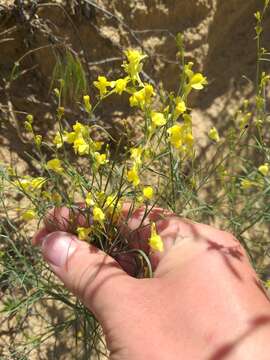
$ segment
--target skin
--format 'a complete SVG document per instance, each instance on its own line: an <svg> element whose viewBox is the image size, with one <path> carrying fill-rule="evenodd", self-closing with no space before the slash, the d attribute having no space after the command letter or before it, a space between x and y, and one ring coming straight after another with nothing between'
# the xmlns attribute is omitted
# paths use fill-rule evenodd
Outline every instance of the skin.
<svg viewBox="0 0 270 360"><path fill-rule="evenodd" d="M68 210L64 208L53 210L44 221L44 226L33 239L33 243L40 246L45 260L49 263L54 272L69 290L73 292L98 319L104 331L111 360L176 359L212 360L251 359L269 359L270 316L270 302L257 277L242 246L231 234L206 225L190 222L158 208L153 209L143 223L143 227L139 229L145 209L137 209L127 221L129 205L125 203L119 223L120 232L128 239L131 248L141 248L148 254L154 269L154 277L150 279L137 279L131 276L134 272L134 264L130 257L118 257L117 261L93 246L79 240L68 232ZM155 221L157 230L164 243L163 253L149 251L150 221ZM74 221L83 226L84 219L79 216Z"/></svg>

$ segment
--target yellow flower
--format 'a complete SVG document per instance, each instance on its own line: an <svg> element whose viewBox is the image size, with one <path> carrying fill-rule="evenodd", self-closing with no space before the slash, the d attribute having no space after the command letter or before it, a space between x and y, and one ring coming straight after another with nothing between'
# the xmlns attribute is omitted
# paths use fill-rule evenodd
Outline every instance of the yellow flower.
<svg viewBox="0 0 270 360"><path fill-rule="evenodd" d="M85 141L83 137L79 137L75 139L73 147L76 154L82 155L89 154L90 147L88 143Z"/></svg>
<svg viewBox="0 0 270 360"><path fill-rule="evenodd" d="M268 289L270 289L270 279L269 279L265 281L265 287Z"/></svg>
<svg viewBox="0 0 270 360"><path fill-rule="evenodd" d="M150 248L155 251L163 252L164 248L163 242L161 238L157 233L156 231L156 227L155 223L152 223L151 228L151 235L149 241Z"/></svg>
<svg viewBox="0 0 270 360"><path fill-rule="evenodd" d="M143 193L144 197L148 200L151 200L153 198L154 192L153 188L150 186L145 187L143 189Z"/></svg>
<svg viewBox="0 0 270 360"><path fill-rule="evenodd" d="M243 179L242 181L241 179L240 187L241 185L241 189L246 190L250 189L251 188L255 185L254 182L248 179Z"/></svg>
<svg viewBox="0 0 270 360"><path fill-rule="evenodd" d="M187 110L186 105L184 101L184 100L179 97L178 96L175 100L176 107L175 108L175 116L177 117L182 114Z"/></svg>
<svg viewBox="0 0 270 360"><path fill-rule="evenodd" d="M191 132L189 132L185 134L184 139L184 143L189 147L191 147L192 146L194 142L194 138Z"/></svg>
<svg viewBox="0 0 270 360"><path fill-rule="evenodd" d="M88 228L82 227L78 227L77 230L78 238L81 240L86 240L88 239L90 234L92 230L89 226Z"/></svg>
<svg viewBox="0 0 270 360"><path fill-rule="evenodd" d="M137 167L134 165L127 173L127 180L132 183L133 183L134 188L135 187L139 185L140 181L138 174Z"/></svg>
<svg viewBox="0 0 270 360"><path fill-rule="evenodd" d="M146 102L150 102L153 95L154 96L155 94L154 89L152 85L147 83L145 84L144 85L144 90L145 96L144 94L145 100Z"/></svg>
<svg viewBox="0 0 270 360"><path fill-rule="evenodd" d="M169 140L172 146L173 145L177 149L181 147L183 142L183 126L182 126L179 124L175 124L167 130L167 131L169 135Z"/></svg>
<svg viewBox="0 0 270 360"><path fill-rule="evenodd" d="M85 202L87 206L94 206L95 203L92 197L92 195L89 191L89 193L87 193L85 200Z"/></svg>
<svg viewBox="0 0 270 360"><path fill-rule="evenodd" d="M94 221L100 222L102 223L105 219L105 215L101 208L97 207L94 207L93 212L93 217Z"/></svg>
<svg viewBox="0 0 270 360"><path fill-rule="evenodd" d="M264 176L267 176L269 173L270 167L269 169L269 164L265 163L266 164L261 165L258 167L258 171Z"/></svg>
<svg viewBox="0 0 270 360"><path fill-rule="evenodd" d="M19 188L26 192L30 190L31 188L31 178L29 177L24 177L26 178L15 180L13 183L14 185Z"/></svg>
<svg viewBox="0 0 270 360"><path fill-rule="evenodd" d="M122 66L127 74L129 75L132 81L137 81L140 83L141 81L139 77L139 73L141 72L142 68L142 60L147 57L147 56L142 53L141 51L133 49L129 49L124 52L126 56L127 60L126 62L125 60Z"/></svg>
<svg viewBox="0 0 270 360"><path fill-rule="evenodd" d="M58 117L60 118L64 115L65 109L64 107L60 106L59 108L58 106L57 113Z"/></svg>
<svg viewBox="0 0 270 360"><path fill-rule="evenodd" d="M107 163L108 163L107 157L105 153L101 154L98 152L94 152L94 158L96 165L101 166L99 165L103 165Z"/></svg>
<svg viewBox="0 0 270 360"><path fill-rule="evenodd" d="M64 139L63 135L61 136L60 132L57 132L53 140L53 144L56 145L56 146L58 149L62 147L64 143Z"/></svg>
<svg viewBox="0 0 270 360"><path fill-rule="evenodd" d="M239 115L242 115L242 116L239 121L239 126L241 130L244 129L249 122L252 116L252 113L249 112L243 115L242 113L240 110Z"/></svg>
<svg viewBox="0 0 270 360"><path fill-rule="evenodd" d="M32 114L28 114L26 117L26 119L31 125L33 122L34 118Z"/></svg>
<svg viewBox="0 0 270 360"><path fill-rule="evenodd" d="M150 104L153 96L155 95L153 87L151 84L144 84L144 86L141 90L135 91L131 97L129 98L130 106L132 107L137 106L141 108L142 109L146 106L144 105Z"/></svg>
<svg viewBox="0 0 270 360"><path fill-rule="evenodd" d="M92 109L92 106L90 102L90 96L88 95L84 95L83 98L84 102L84 106L87 113L90 113Z"/></svg>
<svg viewBox="0 0 270 360"><path fill-rule="evenodd" d="M142 109L144 102L144 93L143 89L138 91L137 91L133 93L133 95L129 98L130 106L132 107L136 106L140 106Z"/></svg>
<svg viewBox="0 0 270 360"><path fill-rule="evenodd" d="M64 170L61 164L62 164L60 160L56 158L52 159L47 162L47 169L56 172L54 173L62 174Z"/></svg>
<svg viewBox="0 0 270 360"><path fill-rule="evenodd" d="M204 84L205 86L207 83L207 79L200 73L194 73L190 79L189 84L191 87L192 88L196 90L200 90L204 88Z"/></svg>
<svg viewBox="0 0 270 360"><path fill-rule="evenodd" d="M166 120L164 114L159 112L152 112L151 117L152 122L154 125L159 127L164 125L166 124Z"/></svg>
<svg viewBox="0 0 270 360"><path fill-rule="evenodd" d="M80 135L86 136L89 135L89 127L84 125L81 123L77 121L76 122L73 126L73 131L74 129L75 135L73 136L78 137Z"/></svg>
<svg viewBox="0 0 270 360"><path fill-rule="evenodd" d="M76 138L76 133L75 131L73 132L65 132L64 135L64 141L65 141L70 144L74 143L74 142Z"/></svg>
<svg viewBox="0 0 270 360"><path fill-rule="evenodd" d="M105 204L106 208L110 214L114 212L115 210L116 214L121 210L121 203L118 199L116 194L112 194L107 197Z"/></svg>
<svg viewBox="0 0 270 360"><path fill-rule="evenodd" d="M100 93L100 97L104 97L107 93L108 92L107 87L111 86L111 82L109 82L105 76L98 76L98 81L94 81L94 86L99 89Z"/></svg>
<svg viewBox="0 0 270 360"><path fill-rule="evenodd" d="M220 141L220 137L218 131L215 127L212 127L209 132L208 135L210 139L216 142L219 142Z"/></svg>
<svg viewBox="0 0 270 360"><path fill-rule="evenodd" d="M33 129L31 123L27 121L25 121L24 124L25 130L28 132L33 132Z"/></svg>
<svg viewBox="0 0 270 360"><path fill-rule="evenodd" d="M121 78L116 80L114 83L115 92L120 95L126 90L129 79L128 77L124 78Z"/></svg>
<svg viewBox="0 0 270 360"><path fill-rule="evenodd" d="M141 159L142 157L143 148L139 147L137 148L131 148L130 151L131 155L131 159L133 159L136 165L140 165L142 161Z"/></svg>
<svg viewBox="0 0 270 360"><path fill-rule="evenodd" d="M57 98L58 97L59 99L60 96L60 92L58 88L54 88L53 91Z"/></svg>
<svg viewBox="0 0 270 360"><path fill-rule="evenodd" d="M102 141L95 141L93 144L93 146L96 151L100 151L102 147L103 143Z"/></svg>
<svg viewBox="0 0 270 360"><path fill-rule="evenodd" d="M26 221L30 221L36 218L37 218L37 213L32 209L28 209L30 210L27 210L21 214L21 216L22 220Z"/></svg>
<svg viewBox="0 0 270 360"><path fill-rule="evenodd" d="M41 147L40 146L42 142L42 136L40 135L35 135L34 140L37 147Z"/></svg>
<svg viewBox="0 0 270 360"><path fill-rule="evenodd" d="M194 64L192 63L194 62L188 62L188 64L184 66L184 71L186 75L187 75L190 80L194 74L194 72L192 70Z"/></svg>
<svg viewBox="0 0 270 360"><path fill-rule="evenodd" d="M31 188L34 190L41 189L45 182L46 182L46 178L42 177L36 177L38 178L33 178L31 181Z"/></svg>

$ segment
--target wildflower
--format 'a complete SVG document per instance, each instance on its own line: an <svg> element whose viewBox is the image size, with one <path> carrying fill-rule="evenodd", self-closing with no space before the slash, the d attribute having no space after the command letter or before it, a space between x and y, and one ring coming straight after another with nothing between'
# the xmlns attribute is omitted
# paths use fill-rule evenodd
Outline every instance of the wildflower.
<svg viewBox="0 0 270 360"><path fill-rule="evenodd" d="M191 147L192 146L194 142L194 138L191 132L189 132L185 134L184 137L184 143L189 147Z"/></svg>
<svg viewBox="0 0 270 360"><path fill-rule="evenodd" d="M94 81L94 86L99 89L101 98L105 96L107 93L108 92L107 87L111 86L111 82L109 82L105 76L98 76L98 81Z"/></svg>
<svg viewBox="0 0 270 360"><path fill-rule="evenodd" d="M189 63L185 65L184 68L184 72L187 76L190 80L194 74L194 71L193 73L192 68L194 64L193 62L187 62Z"/></svg>
<svg viewBox="0 0 270 360"><path fill-rule="evenodd" d="M151 117L152 122L154 125L159 127L164 125L166 124L166 120L164 114L159 112L152 112Z"/></svg>
<svg viewBox="0 0 270 360"><path fill-rule="evenodd" d="M266 279L265 286L268 290L269 288L270 290L270 279L268 279L267 281Z"/></svg>
<svg viewBox="0 0 270 360"><path fill-rule="evenodd" d="M244 129L249 122L252 116L252 113L248 112L249 113L244 114L241 118L239 122L239 126L241 130ZM239 112L240 116L242 113L243 112Z"/></svg>
<svg viewBox="0 0 270 360"><path fill-rule="evenodd" d="M82 227L78 227L77 230L78 238L83 241L83 240L87 240L88 239L90 234L92 230L89 226L88 228Z"/></svg>
<svg viewBox="0 0 270 360"><path fill-rule="evenodd" d="M144 197L148 200L151 200L154 194L154 191L152 187L150 186L145 187L143 189L143 193Z"/></svg>
<svg viewBox="0 0 270 360"><path fill-rule="evenodd" d="M35 190L41 189L42 187L45 183L47 181L46 178L42 177L36 177L38 178L33 178L30 183L32 189Z"/></svg>
<svg viewBox="0 0 270 360"><path fill-rule="evenodd" d="M34 119L32 114L28 114L26 117L26 120L31 124L32 124Z"/></svg>
<svg viewBox="0 0 270 360"><path fill-rule="evenodd" d="M154 89L152 85L151 84L147 84L147 82L144 87L145 99L146 102L150 102L153 95L154 96L155 94Z"/></svg>
<svg viewBox="0 0 270 360"><path fill-rule="evenodd" d="M62 174L64 170L61 164L62 164L60 160L57 158L56 158L49 160L47 163L47 169L56 172L54 173Z"/></svg>
<svg viewBox="0 0 270 360"><path fill-rule="evenodd" d="M139 91L134 92L132 96L129 99L130 105L131 107L140 106L142 109L144 101L144 97L143 90L141 90Z"/></svg>
<svg viewBox="0 0 270 360"><path fill-rule="evenodd" d="M74 150L76 154L82 155L89 154L90 148L89 144L85 141L83 137L79 136L81 137L76 138L73 145Z"/></svg>
<svg viewBox="0 0 270 360"><path fill-rule="evenodd" d="M94 160L97 166L103 165L107 163L108 163L107 157L105 153L101 154L98 152L94 152Z"/></svg>
<svg viewBox="0 0 270 360"><path fill-rule="evenodd" d="M71 132L64 132L63 138L64 140L65 141L70 144L74 143L75 140L77 135L75 131Z"/></svg>
<svg viewBox="0 0 270 360"><path fill-rule="evenodd" d="M84 102L84 106L87 113L90 113L92 109L92 106L90 102L90 98L89 95L84 95L83 98Z"/></svg>
<svg viewBox="0 0 270 360"><path fill-rule="evenodd" d="M220 137L218 131L215 127L212 127L209 132L208 135L210 139L216 142L219 142L220 141Z"/></svg>
<svg viewBox="0 0 270 360"><path fill-rule="evenodd" d="M132 81L138 81L140 84L141 82L139 75L142 69L142 60L147 57L147 56L142 53L141 51L133 49L129 49L124 52L126 56L127 60L126 62L125 60L122 66L127 74L129 75Z"/></svg>
<svg viewBox="0 0 270 360"><path fill-rule="evenodd" d="M89 206L93 206L95 203L92 197L92 195L89 191L89 193L87 193L85 200L86 205Z"/></svg>
<svg viewBox="0 0 270 360"><path fill-rule="evenodd" d="M139 185L140 181L136 165L134 165L127 173L127 180L132 183L133 183L134 188L135 187Z"/></svg>
<svg viewBox="0 0 270 360"><path fill-rule="evenodd" d="M152 85L150 84L145 84L143 88L139 90L134 92L132 96L129 98L130 106L132 107L137 106L141 108L142 109L146 106L144 105L150 104L152 99L152 96L154 96L154 89Z"/></svg>
<svg viewBox="0 0 270 360"><path fill-rule="evenodd" d="M162 251L164 250L164 246L161 237L157 234L156 230L156 226L155 223L152 223L151 228L151 235L149 241L150 248L155 251L163 252Z"/></svg>
<svg viewBox="0 0 270 360"><path fill-rule="evenodd" d="M114 210L116 213L120 211L121 207L121 204L116 194L111 194L113 195L109 195L106 200L105 205L109 213L113 213Z"/></svg>
<svg viewBox="0 0 270 360"><path fill-rule="evenodd" d="M30 177L26 177L22 179L15 180L13 184L17 187L21 189L26 192L30 190L31 188L31 181Z"/></svg>
<svg viewBox="0 0 270 360"><path fill-rule="evenodd" d="M182 146L183 134L183 126L182 126L179 124L175 124L167 130L167 131L169 135L169 140L171 144L172 145L176 148L180 148Z"/></svg>
<svg viewBox="0 0 270 360"><path fill-rule="evenodd" d="M57 113L57 114L60 119L64 114L65 110L65 108L60 106L59 108L58 106Z"/></svg>
<svg viewBox="0 0 270 360"><path fill-rule="evenodd" d="M116 93L120 95L126 90L129 79L127 76L126 78L122 78L118 79L114 82L114 88Z"/></svg>
<svg viewBox="0 0 270 360"><path fill-rule="evenodd" d="M13 182L14 185L19 188L26 192L28 192L38 190L42 188L42 187L45 183L47 181L46 178L42 177L32 178L28 176L25 177L17 180Z"/></svg>
<svg viewBox="0 0 270 360"><path fill-rule="evenodd" d="M133 159L135 163L135 164L140 165L142 161L141 159L143 151L143 148L139 147L137 148L131 148L130 151L131 155L131 159Z"/></svg>
<svg viewBox="0 0 270 360"><path fill-rule="evenodd" d="M26 121L24 123L25 130L28 132L33 132L32 124L30 122Z"/></svg>
<svg viewBox="0 0 270 360"><path fill-rule="evenodd" d="M29 221L35 219L37 216L36 212L32 209L29 209L27 210L21 214L21 216L22 220L27 221Z"/></svg>
<svg viewBox="0 0 270 360"><path fill-rule="evenodd" d="M53 144L56 145L57 150L58 149L62 147L64 143L64 139L63 135L61 136L60 132L57 132L53 140Z"/></svg>
<svg viewBox="0 0 270 360"><path fill-rule="evenodd" d="M258 168L258 170L263 176L267 176L268 175L270 170L269 166L270 165L266 163L262 165L261 164Z"/></svg>
<svg viewBox="0 0 270 360"><path fill-rule="evenodd" d="M185 101L179 97L178 96L175 100L175 105L176 103L175 110L175 116L177 117L185 112L187 108L186 107Z"/></svg>
<svg viewBox="0 0 270 360"><path fill-rule="evenodd" d="M250 189L251 188L255 185L254 182L248 179L242 179L240 185L241 189L246 190Z"/></svg>
<svg viewBox="0 0 270 360"><path fill-rule="evenodd" d="M37 147L41 147L40 146L42 142L42 136L40 135L35 135L34 140L35 143Z"/></svg>
<svg viewBox="0 0 270 360"><path fill-rule="evenodd" d="M96 151L100 151L102 147L103 143L102 141L97 141L93 142L93 147Z"/></svg>
<svg viewBox="0 0 270 360"><path fill-rule="evenodd" d="M189 84L191 87L192 88L196 90L200 90L204 88L204 84L205 86L207 83L207 79L200 73L194 73L190 79Z"/></svg>
<svg viewBox="0 0 270 360"><path fill-rule="evenodd" d="M60 92L58 88L54 88L53 90L57 98L58 97L59 99L60 95Z"/></svg>
<svg viewBox="0 0 270 360"><path fill-rule="evenodd" d="M75 133L75 137L78 137L80 135L85 136L85 137L89 135L89 127L84 125L81 123L77 121L76 122L73 126L73 129Z"/></svg>
<svg viewBox="0 0 270 360"><path fill-rule="evenodd" d="M93 212L93 217L94 221L96 221L102 223L104 221L105 217L105 215L101 208L97 207L94 207Z"/></svg>

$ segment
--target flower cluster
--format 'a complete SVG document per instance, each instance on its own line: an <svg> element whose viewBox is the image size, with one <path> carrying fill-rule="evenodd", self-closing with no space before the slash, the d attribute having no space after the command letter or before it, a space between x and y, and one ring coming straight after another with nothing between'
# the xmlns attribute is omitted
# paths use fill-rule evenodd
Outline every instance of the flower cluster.
<svg viewBox="0 0 270 360"><path fill-rule="evenodd" d="M89 240L98 235L109 237L110 229L119 216L123 202L127 200L133 202L135 206L150 206L160 196L153 176L150 184L150 170L153 163L168 156L183 163L193 158L194 148L194 139L192 131L192 119L188 105L188 97L192 90L202 90L207 83L206 79L202 74L194 72L192 62L185 65L183 73L182 90L176 94L171 93L161 101L158 88L154 88L153 84L144 81L142 72L143 62L147 56L139 50L129 49L124 52L126 58L122 65L125 75L116 79L109 79L101 74L93 84L98 91L96 104L92 104L90 96L86 94L82 98L82 106L88 117L84 122L77 121L70 125L65 121L65 109L61 104L61 89L53 89L58 101L57 116L59 127L54 136L50 149L53 154L45 162L42 156L41 169L43 177L17 179L13 184L20 190L31 194L38 190L42 191L41 197L44 201L44 212L53 205L75 207L77 212L82 212L77 203L83 204L83 215L87 219L92 219L77 227L76 232L80 240ZM94 111L103 100L114 94L119 96L124 95L128 97L130 106L141 113L143 119L141 124L142 136L140 140L125 151L122 161L116 165L110 154L109 144L94 139L93 128ZM163 243L156 230L155 224L152 224L149 245L155 251L163 251ZM36 146L42 151L43 145L43 140L41 136L34 133L32 125L33 117L28 115L25 122L25 127L29 133L33 134ZM36 203L23 213L23 220L31 220L38 215ZM209 137L215 141L220 141L216 130L212 129ZM172 185L166 184L165 177L158 180L160 185L166 190ZM70 153L71 148L77 162L74 165L66 155ZM77 164L85 160L84 170ZM266 172L266 168L261 168L261 173ZM60 188L65 189L61 193Z"/></svg>

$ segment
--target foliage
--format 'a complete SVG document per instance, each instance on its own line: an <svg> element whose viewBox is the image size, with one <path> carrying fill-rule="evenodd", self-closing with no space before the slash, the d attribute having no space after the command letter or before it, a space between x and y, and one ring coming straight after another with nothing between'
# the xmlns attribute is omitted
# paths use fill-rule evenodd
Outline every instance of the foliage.
<svg viewBox="0 0 270 360"><path fill-rule="evenodd" d="M39 223L47 212L55 207L65 207L69 209L69 231L77 235L82 240L89 241L113 256L130 251L129 243L117 227L123 202L131 202L131 211L139 207L145 207L145 217L154 206L163 207L192 220L218 224L235 234L246 248L257 271L264 280L265 270L262 258L255 255L269 252L269 240L263 233L270 220L270 151L268 131L269 117L266 108L266 91L270 78L263 70L263 62L268 60L269 53L261 45L263 19L268 5L266 0L264 10L255 14L257 24L255 28L258 54L256 94L253 102L244 101L235 115L232 124L220 135L216 127L209 128L209 151L201 155L199 145L194 137L190 97L192 93L203 90L207 85L207 78L195 70L192 62L186 62L181 34L176 37L180 67L179 88L174 92L165 90L145 81L142 72L147 56L137 49L125 50L125 59L122 65L122 77L112 80L101 74L92 84L97 94L95 100L90 98L81 62L68 51L65 62L58 60L53 76L53 92L58 105L55 117L58 129L52 138L43 138L36 129L34 117L29 113L25 120L25 131L38 157L34 164L39 176L21 174L17 168L6 165L1 166L0 199L3 211L0 232L2 246L0 256L0 264L2 268L1 285L12 284L13 289L5 299L2 313L9 318L31 316L31 308L45 298L53 299L69 308L67 316L55 326L49 325L45 332L29 339L25 346L10 349L13 358L23 359L55 332L76 332L76 356L85 356L93 353L102 354L102 349L96 347L102 340L101 332L93 316L76 300L71 297L57 282L30 243L29 236L29 227ZM114 99L118 97L128 100L133 113L140 119L138 126L140 135L136 139L128 138L125 147L96 122L95 111L105 105L108 98ZM71 99L76 99L84 113L84 121L67 121L65 105ZM135 249L134 254L138 263L138 276L152 276L152 268L145 253ZM163 252L163 244L153 222L148 246L153 250ZM9 198L11 193L18 199L18 205L10 204ZM97 133L102 134L103 141L95 137ZM78 215L84 220L77 225Z"/></svg>

